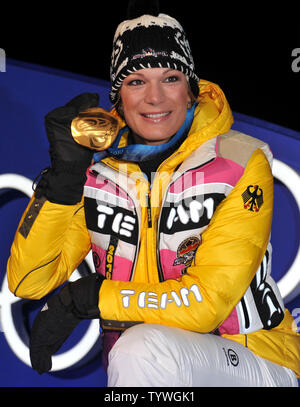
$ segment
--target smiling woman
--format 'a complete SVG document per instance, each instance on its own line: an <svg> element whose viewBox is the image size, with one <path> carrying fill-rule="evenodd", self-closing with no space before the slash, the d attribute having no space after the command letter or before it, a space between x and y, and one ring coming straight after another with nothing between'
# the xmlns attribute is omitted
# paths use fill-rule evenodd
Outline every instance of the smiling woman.
<svg viewBox="0 0 300 407"><path fill-rule="evenodd" d="M177 132L182 125L186 116L187 108L191 106L188 83L184 74L178 71L162 68L148 68L139 71L128 76L124 81L120 91L121 103L119 107L123 112L125 120L132 131L135 142L142 144L150 144L154 145L168 142L173 135Z"/></svg>
<svg viewBox="0 0 300 407"><path fill-rule="evenodd" d="M75 143L70 133L70 123L79 113L98 104L97 94L81 94L63 106L55 109L46 116L46 127L50 145L51 167L43 176L22 219L12 247L8 268L9 287L16 295L28 298L40 298L64 282L92 248L96 273L68 284L52 297L38 315L33 326L30 345L32 366L42 374L51 368L51 358L82 319L100 319L103 330L103 360L108 373L109 387L174 386L297 386L296 374L300 376L300 336L292 329L293 319L284 305L277 286L271 275L271 249L270 241L273 201L272 152L264 142L231 129L233 118L227 99L218 85L197 77L187 37L181 25L173 17L152 12L125 21L118 26L114 39L111 66L111 102L116 105L111 114L118 120L120 129L112 145L96 155L90 150Z"/></svg>

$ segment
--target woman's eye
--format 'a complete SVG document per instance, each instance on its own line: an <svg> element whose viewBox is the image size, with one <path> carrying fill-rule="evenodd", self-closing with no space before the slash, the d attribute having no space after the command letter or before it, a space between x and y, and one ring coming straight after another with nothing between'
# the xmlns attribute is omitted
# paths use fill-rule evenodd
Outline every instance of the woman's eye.
<svg viewBox="0 0 300 407"><path fill-rule="evenodd" d="M179 80L178 76L174 75L167 77L165 80L167 83L176 82Z"/></svg>
<svg viewBox="0 0 300 407"><path fill-rule="evenodd" d="M129 86L135 86L142 85L143 83L143 81L138 79L134 79L136 80L132 80L129 82L128 83Z"/></svg>

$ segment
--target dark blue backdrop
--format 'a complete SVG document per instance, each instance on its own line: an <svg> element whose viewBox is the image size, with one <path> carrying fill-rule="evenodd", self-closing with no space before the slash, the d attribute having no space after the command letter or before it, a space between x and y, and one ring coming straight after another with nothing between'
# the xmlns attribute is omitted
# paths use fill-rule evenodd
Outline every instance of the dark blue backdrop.
<svg viewBox="0 0 300 407"><path fill-rule="evenodd" d="M0 127L1 131L0 146L0 228L1 232L0 257L0 303L2 328L5 332L0 332L0 386L94 386L106 386L106 376L99 360L101 341L93 342L87 360L83 358L78 365L40 376L25 363L28 350L26 346L28 325L42 302L20 300L8 294L5 284L6 265L12 240L20 218L28 202L28 195L18 190L18 185L29 185L29 180L10 178L7 174L19 174L32 181L41 170L49 165L48 144L44 128L43 118L50 110L65 103L73 97L83 92L96 92L100 94L100 105L105 108L109 108L110 104L108 99L109 83L96 79L9 60L5 72L0 72ZM235 114L234 128L268 142L276 159L274 167L275 185L274 217L272 233L273 255L273 275L284 292L286 305L293 314L300 329L300 299L298 282L300 275L299 258L298 254L300 233L299 198L300 189L299 173L300 169L299 156L300 151L299 147L300 133L240 114ZM72 350L86 334L90 324L86 323L75 331L61 353ZM291 280L281 285L282 279L288 272L292 273ZM84 272L84 264L79 271ZM283 161L287 166L281 166Z"/></svg>

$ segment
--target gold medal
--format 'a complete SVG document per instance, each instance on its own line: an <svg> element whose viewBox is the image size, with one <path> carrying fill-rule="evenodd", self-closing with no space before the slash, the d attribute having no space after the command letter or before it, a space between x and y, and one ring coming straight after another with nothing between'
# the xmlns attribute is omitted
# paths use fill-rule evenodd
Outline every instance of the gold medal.
<svg viewBox="0 0 300 407"><path fill-rule="evenodd" d="M119 122L112 114L101 108L96 107L94 108L90 108L82 112L76 117L73 120L71 124L71 132L74 139L77 143L93 150L100 151L107 149L114 141L119 131Z"/></svg>

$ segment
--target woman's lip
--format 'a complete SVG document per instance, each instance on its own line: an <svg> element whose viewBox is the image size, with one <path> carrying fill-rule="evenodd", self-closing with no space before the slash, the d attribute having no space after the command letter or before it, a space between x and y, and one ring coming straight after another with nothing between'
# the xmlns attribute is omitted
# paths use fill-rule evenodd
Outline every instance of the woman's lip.
<svg viewBox="0 0 300 407"><path fill-rule="evenodd" d="M145 120L150 121L155 123L160 122L166 119L170 116L171 112L172 111L169 111L165 112L160 112L142 113L141 115Z"/></svg>

